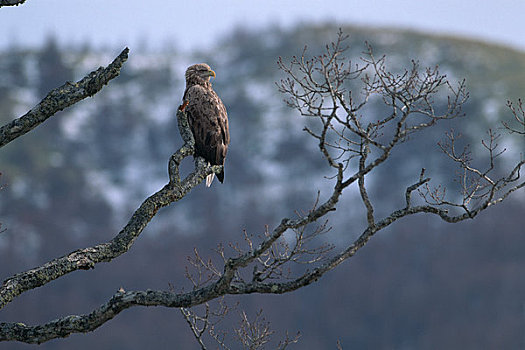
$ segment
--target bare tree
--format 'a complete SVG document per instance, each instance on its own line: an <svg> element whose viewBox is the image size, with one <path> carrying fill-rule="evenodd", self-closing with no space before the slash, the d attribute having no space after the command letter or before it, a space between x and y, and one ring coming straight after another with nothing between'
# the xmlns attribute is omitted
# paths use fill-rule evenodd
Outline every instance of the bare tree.
<svg viewBox="0 0 525 350"><path fill-rule="evenodd" d="M453 85L436 67L423 69L414 60L408 69L395 73L388 70L385 57L376 58L369 44L359 65L345 59L345 35L340 31L337 40L328 46L323 54L308 58L306 48L300 57L295 57L289 62L279 59L279 68L288 76L277 84L288 105L313 121L304 129L318 145L319 151L332 171L332 190L312 199L312 208L292 218L284 218L272 229L268 227L258 235L243 234L242 242L216 249L221 263L202 258L196 253L187 276L194 285L191 291L160 290L132 291L118 290L106 303L86 314L65 316L44 324L30 326L19 322L0 323L0 340L39 343L76 333L92 331L131 306L162 306L180 309L201 347L206 348L202 335L208 332L222 347L227 348L211 317L223 317L225 310L212 311L207 303L225 296L256 293L288 293L318 281L324 274L350 258L378 232L393 224L399 219L420 213L435 215L447 222L454 223L473 218L488 207L498 203L525 186L525 181L519 176L525 160L520 159L502 176L493 175L497 169L501 173L497 135L491 131L483 142L490 161L483 167L474 166L468 150L457 151L454 133L441 146L444 153L462 169L461 177L462 191L451 196L439 186L432 186L424 168L414 176L414 184L402 189L404 206L392 209L388 215L378 217L366 182L382 164L389 161L393 150L404 142L410 142L409 136L442 122L462 115L462 106L468 98L464 81ZM107 262L127 252L147 225L161 209L183 198L208 175L221 170L221 166L209 166L202 158L196 158L193 172L181 179L179 168L184 158L194 154L194 141L184 112L177 110L179 128L184 144L168 160L169 180L163 188L146 199L132 215L126 226L110 241L75 251L30 270L9 277L0 288L0 307L4 307L20 294L48 283L76 270L93 268L98 263ZM1 129L0 145L4 145L35 127L38 123L24 123L21 119L39 110L46 111L37 121L42 122L57 111L95 93L112 78L117 76L127 54L127 49L106 68L94 72L75 84L67 84L51 93L32 111ZM352 187L356 188L366 212L366 226L355 240L339 251L323 243L330 230L326 215L335 210L343 192ZM235 334L246 348L254 349L263 347L271 333L267 323L259 314L254 322L241 312L241 323ZM380 101L388 112L378 115L365 112L370 101ZM445 108L440 108L434 100L446 97ZM199 305L205 309L202 316L192 309ZM281 348L298 340L287 338ZM511 107L519 123L521 113ZM414 192L421 194L415 199Z"/></svg>

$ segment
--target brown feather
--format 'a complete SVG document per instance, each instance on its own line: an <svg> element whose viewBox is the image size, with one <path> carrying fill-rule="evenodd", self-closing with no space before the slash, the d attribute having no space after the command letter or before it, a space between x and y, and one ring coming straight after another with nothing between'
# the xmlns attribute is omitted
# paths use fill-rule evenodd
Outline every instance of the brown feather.
<svg viewBox="0 0 525 350"><path fill-rule="evenodd" d="M185 110L188 116L188 121L195 139L195 156L200 156L213 165L224 165L225 160L230 140L226 108L212 87L208 77L216 75L207 64L198 64L189 67L186 72L186 87L183 99L183 103L187 103ZM216 176L222 184L224 179L224 170Z"/></svg>

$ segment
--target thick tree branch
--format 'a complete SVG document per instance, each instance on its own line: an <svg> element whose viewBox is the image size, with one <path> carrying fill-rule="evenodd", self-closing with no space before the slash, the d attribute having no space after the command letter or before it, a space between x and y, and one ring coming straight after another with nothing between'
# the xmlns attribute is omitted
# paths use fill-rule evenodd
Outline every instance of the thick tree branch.
<svg viewBox="0 0 525 350"><path fill-rule="evenodd" d="M190 174L182 181L175 182L171 181L160 190L145 200L132 216L127 225L109 242L78 250L33 269L13 276L4 281L0 289L0 308L2 308L17 296L24 292L41 286L66 274L77 270L93 268L95 264L102 262L108 262L128 251L143 230L159 209L181 199L192 189L200 183L209 174L215 170L220 172L220 167L210 167L202 158L197 158L195 171ZM171 158L180 160L193 154L193 144L185 143ZM177 179L174 173L178 171L178 167L173 163L169 170L170 179ZM177 117L184 120L179 123L187 127L186 115L178 110Z"/></svg>
<svg viewBox="0 0 525 350"><path fill-rule="evenodd" d="M116 77L120 74L120 69L128 57L129 48L125 48L106 68L101 67L95 71L90 73L76 83L67 82L63 85L49 92L45 98L32 109L24 115L1 127L0 130L0 147L4 146L10 142L32 130L39 125L58 112L88 97L92 96L102 89L110 80Z"/></svg>
<svg viewBox="0 0 525 350"><path fill-rule="evenodd" d="M29 343L41 343L53 339L61 337L66 337L73 333L82 333L89 332L94 330L113 318L127 308L138 305L143 306L162 306L176 308L182 307L187 308L195 305L199 305L220 295L218 292L213 290L214 285L187 293L178 294L170 291L138 291L118 292L107 302L88 314L80 315L72 315L63 317L38 326L28 326L22 323L0 323L0 341L10 341L14 340Z"/></svg>

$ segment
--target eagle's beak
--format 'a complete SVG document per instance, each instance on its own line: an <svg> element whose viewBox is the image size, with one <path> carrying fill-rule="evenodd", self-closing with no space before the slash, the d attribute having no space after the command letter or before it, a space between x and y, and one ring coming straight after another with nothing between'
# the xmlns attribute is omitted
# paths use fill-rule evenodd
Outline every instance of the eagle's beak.
<svg viewBox="0 0 525 350"><path fill-rule="evenodd" d="M216 77L216 73L212 70L210 70L208 74L210 75L208 76L213 76L215 78Z"/></svg>

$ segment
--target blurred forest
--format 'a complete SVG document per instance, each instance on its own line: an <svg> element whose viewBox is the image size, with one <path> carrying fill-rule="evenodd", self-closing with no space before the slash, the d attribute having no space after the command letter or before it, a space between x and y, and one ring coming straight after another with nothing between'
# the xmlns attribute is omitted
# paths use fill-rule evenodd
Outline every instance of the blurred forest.
<svg viewBox="0 0 525 350"><path fill-rule="evenodd" d="M2 279L77 249L111 239L120 229L144 198L167 182L167 160L182 143L174 115L184 89L183 71L191 63L208 62L218 74L213 86L229 110L231 139L223 186L216 181L210 190L201 185L184 199L161 212L127 254L108 264L99 264L94 270L77 272L22 295L0 312L0 321L34 324L70 314L90 312L119 290L191 288L183 273L195 246L203 257L217 257L213 249L220 243L243 241L242 229L255 234L264 232L264 225L276 226L283 217L311 207L318 192L330 188L329 171L317 149L317 143L301 130L307 121L285 106L274 83L282 77L275 60L280 56L287 61L308 45L308 54L318 54L335 37L338 29L330 25L302 26L291 29L271 28L255 31L238 28L209 49L184 58L172 49L165 52L133 51L120 76L98 94L53 117L35 130L4 147L0 155L0 221L5 232L0 234L0 275ZM374 238L361 252L315 284L286 295L252 295L225 299L228 304L247 311L251 318L262 308L278 340L288 333L302 332L297 349L334 349L339 339L344 349L525 348L525 196L522 190L506 202L483 213L473 221L450 225L425 215L404 219ZM451 128L462 131L464 144L470 144L475 155L482 156L480 140L488 129L511 117L505 101L525 97L525 53L499 46L457 38L432 36L411 32L347 27L342 30L350 35L348 56L357 64L367 40L378 55L387 54L387 66L394 71L410 67L410 59L419 60L422 66L436 66L452 80L467 79L470 98L465 108L466 117L430 128L399 148L382 172L371 179L371 196L381 201L378 216L403 204L405 187L416 181L423 166L436 185L458 171L436 145ZM51 89L79 78L100 65L106 65L122 48L113 51L88 47L62 47L52 37L38 51L15 46L0 54L0 119L3 124L33 107ZM76 335L42 344L39 349L169 349L199 347L177 309L136 307L125 311L93 333ZM336 212L329 217L332 229L324 238L335 245L348 243L359 234L367 221L361 203L354 205L354 194L346 192ZM515 151L503 154L503 164L525 149L524 140L510 137L504 144ZM232 334L240 312L235 310L218 327ZM29 349L35 346L1 343L0 349ZM373 103L368 113L381 113L381 105ZM449 193L457 188L457 183L447 182ZM435 102L446 103L446 97Z"/></svg>

